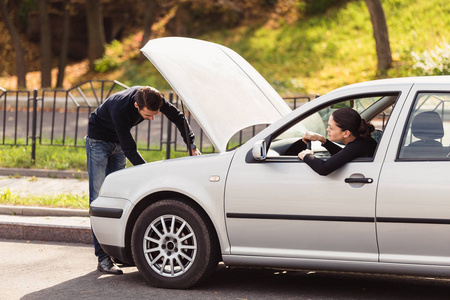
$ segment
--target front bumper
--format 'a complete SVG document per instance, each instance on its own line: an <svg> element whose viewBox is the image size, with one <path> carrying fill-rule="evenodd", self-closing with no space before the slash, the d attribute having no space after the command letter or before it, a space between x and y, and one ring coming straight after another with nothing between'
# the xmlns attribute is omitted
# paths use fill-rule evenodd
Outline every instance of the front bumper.
<svg viewBox="0 0 450 300"><path fill-rule="evenodd" d="M94 207L90 207L89 211L89 215L93 217L101 217L106 218L119 219L121 218L123 213L123 209L114 208Z"/></svg>
<svg viewBox="0 0 450 300"><path fill-rule="evenodd" d="M128 253L124 247L120 247L107 245L101 244L102 249L109 255L114 258L114 262L130 265L134 265L134 262L132 258Z"/></svg>
<svg viewBox="0 0 450 300"><path fill-rule="evenodd" d="M128 218L134 206L127 199L119 198L104 197L100 196L90 204L90 217L92 229L99 243L106 248L115 247L122 248L126 247L125 242L126 238L125 236Z"/></svg>

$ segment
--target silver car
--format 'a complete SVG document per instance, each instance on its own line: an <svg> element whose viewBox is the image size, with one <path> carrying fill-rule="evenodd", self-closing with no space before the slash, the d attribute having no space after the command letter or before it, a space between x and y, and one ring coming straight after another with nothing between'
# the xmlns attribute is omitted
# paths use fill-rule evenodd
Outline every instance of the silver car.
<svg viewBox="0 0 450 300"><path fill-rule="evenodd" d="M450 275L450 76L389 79L356 84L338 89L311 101L293 111L255 69L234 51L216 44L187 38L163 38L150 41L142 50L188 107L210 139L218 153L150 163L116 172L106 178L99 196L91 205L91 224L100 243L106 252L120 261L135 265L151 285L169 288L189 288L208 278L220 262L229 265L298 269L329 270L426 275ZM357 159L326 176L319 175L289 150L308 130L326 136L328 118L335 109L343 106L352 107L376 127L374 138L379 142L374 157ZM241 129L260 124L269 125L237 149L227 151L227 145L231 137ZM311 146L317 156L326 159L330 154L316 141Z"/></svg>

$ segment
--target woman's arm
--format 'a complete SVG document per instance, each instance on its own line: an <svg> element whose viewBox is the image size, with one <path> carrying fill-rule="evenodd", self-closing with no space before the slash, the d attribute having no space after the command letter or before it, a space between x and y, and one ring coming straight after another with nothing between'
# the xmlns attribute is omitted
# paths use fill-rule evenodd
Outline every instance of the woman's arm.
<svg viewBox="0 0 450 300"><path fill-rule="evenodd" d="M322 147L323 145L328 151L331 155L334 155L342 150L343 148L332 142L327 139L326 139L325 143L322 143Z"/></svg>
<svg viewBox="0 0 450 300"><path fill-rule="evenodd" d="M338 169L347 163L360 155L360 147L359 143L350 143L345 147L343 149L329 141L325 143L330 143L341 149L338 152L326 160L318 158L311 154L306 154L302 160L309 165L312 169L320 175L327 175Z"/></svg>

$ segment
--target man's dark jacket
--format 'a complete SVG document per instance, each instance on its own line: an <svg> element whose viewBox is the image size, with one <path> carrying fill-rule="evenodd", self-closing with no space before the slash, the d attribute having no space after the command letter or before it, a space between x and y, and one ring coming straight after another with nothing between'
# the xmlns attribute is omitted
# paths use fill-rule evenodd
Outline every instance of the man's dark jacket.
<svg viewBox="0 0 450 300"><path fill-rule="evenodd" d="M131 128L141 123L144 119L139 113L134 104L135 102L134 97L138 90L142 86L135 86L114 94L107 98L91 115L89 119L88 134L88 138L116 143L120 143L122 149L125 155L133 165L137 165L145 163L145 161L137 150L137 146L131 134ZM171 103L164 99L160 111L172 122L176 125L186 143L187 141L185 130L185 122L187 122L184 115ZM194 144L194 134L188 123L187 125L190 143Z"/></svg>

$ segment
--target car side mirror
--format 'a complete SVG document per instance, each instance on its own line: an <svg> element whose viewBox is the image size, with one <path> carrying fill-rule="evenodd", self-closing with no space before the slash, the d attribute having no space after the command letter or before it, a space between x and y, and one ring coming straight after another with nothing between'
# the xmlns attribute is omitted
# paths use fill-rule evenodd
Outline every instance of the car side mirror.
<svg viewBox="0 0 450 300"><path fill-rule="evenodd" d="M265 140L262 140L255 143L252 150L253 157L255 160L259 160L261 161L266 159L266 144Z"/></svg>

